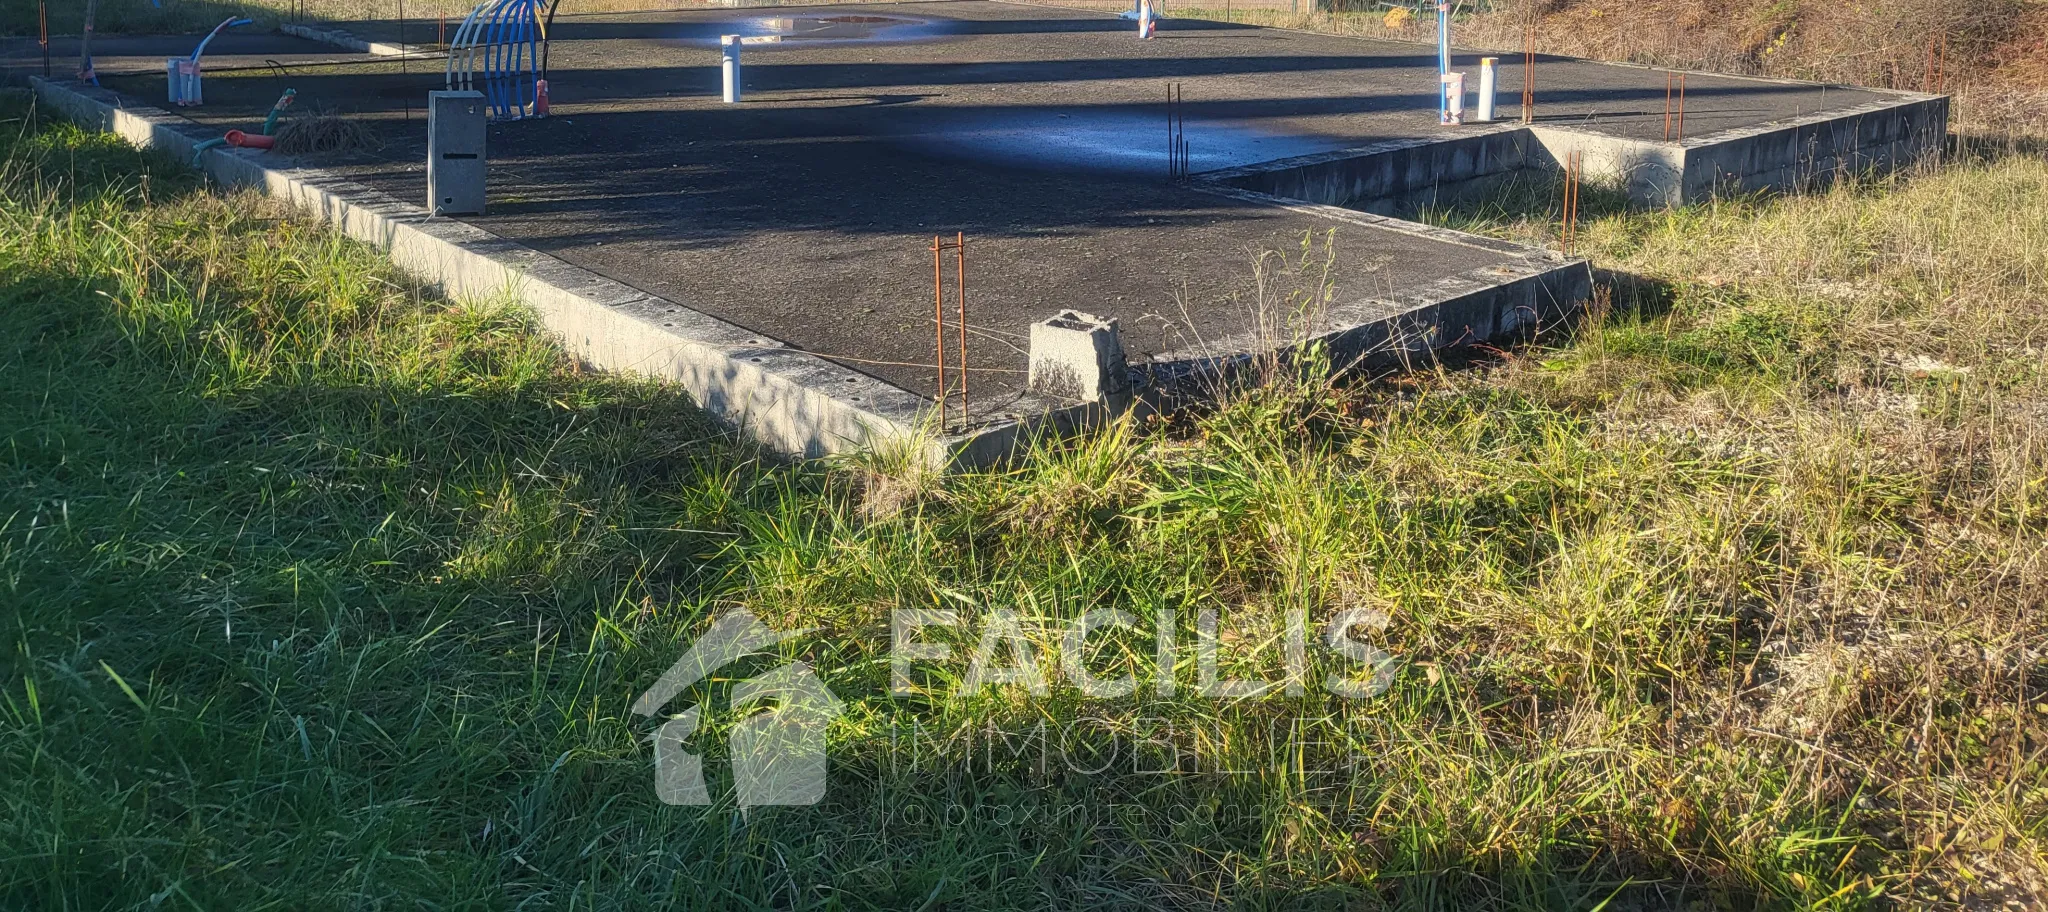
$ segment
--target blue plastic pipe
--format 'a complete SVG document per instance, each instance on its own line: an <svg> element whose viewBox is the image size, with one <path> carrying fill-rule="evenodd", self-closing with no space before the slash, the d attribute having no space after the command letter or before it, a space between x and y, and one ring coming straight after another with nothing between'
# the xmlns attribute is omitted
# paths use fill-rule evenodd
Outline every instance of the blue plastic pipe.
<svg viewBox="0 0 2048 912"><path fill-rule="evenodd" d="M482 92L494 119L520 119L538 113L538 82L546 37L543 11L548 8L547 0L485 0L474 7L457 30L446 69L450 88L463 87ZM479 75L484 82L480 87L473 83Z"/></svg>
<svg viewBox="0 0 2048 912"><path fill-rule="evenodd" d="M1439 79L1438 86L1440 123L1449 122L1449 99L1448 90L1441 77L1448 75L1451 68L1450 17L1450 1L1440 0L1437 4L1438 20L1439 66Z"/></svg>
<svg viewBox="0 0 2048 912"><path fill-rule="evenodd" d="M494 114L502 120L507 114L500 72L502 67L503 49L502 39L505 13L509 0L501 0L493 8L488 20L485 38L485 91Z"/></svg>
<svg viewBox="0 0 2048 912"><path fill-rule="evenodd" d="M491 10L486 20L484 36L484 90L492 112L502 120L503 116L502 104L496 78L499 48L498 37L500 32L504 1L500 0Z"/></svg>
<svg viewBox="0 0 2048 912"><path fill-rule="evenodd" d="M190 58L194 63L198 62L210 41L224 30L229 28L252 24L253 20L246 18L231 18L215 27L200 43L195 49Z"/></svg>
<svg viewBox="0 0 2048 912"><path fill-rule="evenodd" d="M531 114L538 103L538 81L540 69L540 10L536 0L522 0L526 13L524 20L527 37L527 50L528 58L521 77L524 88L527 108L522 115Z"/></svg>
<svg viewBox="0 0 2048 912"><path fill-rule="evenodd" d="M203 169L204 153L208 150L226 145L227 139L217 137L199 143L195 146L191 165L196 169Z"/></svg>

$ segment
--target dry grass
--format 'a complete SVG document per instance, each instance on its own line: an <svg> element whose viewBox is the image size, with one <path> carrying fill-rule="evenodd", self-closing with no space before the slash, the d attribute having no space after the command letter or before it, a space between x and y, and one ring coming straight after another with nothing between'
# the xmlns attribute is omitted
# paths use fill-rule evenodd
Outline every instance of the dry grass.
<svg viewBox="0 0 2048 912"><path fill-rule="evenodd" d="M1919 90L1929 87L1935 35L1946 36L1940 84L1944 90L1977 86L2037 92L2048 76L2048 6L2029 0L1999 0L1965 5L1943 0L1506 0L1483 5L1489 11L1461 18L1455 32L1460 46L1519 52L1526 22L1533 21L1540 52L1664 66ZM1417 15L1403 28L1390 28L1384 10L1295 12L1292 3L1235 3L1227 14L1220 0L1204 0L1169 13L1337 33L1433 43L1434 17ZM1070 5L1101 9L1117 5L1099 0L1078 0Z"/></svg>
<svg viewBox="0 0 2048 912"><path fill-rule="evenodd" d="M306 155L374 151L382 145L375 132L356 120L333 114L316 114L309 117L287 120L278 129L275 151L285 155Z"/></svg>
<svg viewBox="0 0 2048 912"><path fill-rule="evenodd" d="M1890 854L1887 894L1905 905L1959 903L1974 908L2035 908L2048 901L2042 822L2048 815L2043 762L2048 735L2048 379L2048 161L2012 150L1933 174L1791 200L1726 203L1661 214L1607 216L1589 230L1598 264L1653 279L1653 289L1566 352L1525 361L1471 383L1581 412L1604 447L1666 454L1664 467L1645 473L1676 496L1642 504L1643 516L1561 551L1555 570L1598 594L1568 613L1579 625L1557 628L1522 609L1495 617L1514 626L1516 648L1556 641L1613 654L1613 645L1582 640L1614 610L1615 581L1674 572L1691 583L1623 592L1665 606L1684 589L1725 606L1735 639L1751 644L1720 678L1670 707L1701 738L1737 754L1776 741L1805 789L1882 811L1867 830ZM1693 458L1738 469L1746 481L1700 488L1683 479ZM1539 226L1493 226L1513 235Z"/></svg>

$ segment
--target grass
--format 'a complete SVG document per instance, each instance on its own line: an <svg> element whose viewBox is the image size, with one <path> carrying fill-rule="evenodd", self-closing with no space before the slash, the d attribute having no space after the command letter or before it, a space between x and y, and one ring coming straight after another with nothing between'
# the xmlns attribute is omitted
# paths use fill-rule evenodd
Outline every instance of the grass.
<svg viewBox="0 0 2048 912"><path fill-rule="evenodd" d="M368 150L374 151L381 143L375 133L360 122L332 114L317 114L285 122L278 130L275 149L282 155L307 155Z"/></svg>
<svg viewBox="0 0 2048 912"><path fill-rule="evenodd" d="M365 250L254 196L206 194L184 167L31 114L7 95L0 121L0 769L0 905L12 908L1399 908L1867 908L2044 902L2048 652L2048 161L1992 157L1912 180L1650 213L1601 210L1582 232L1597 264L1637 276L1579 332L1466 371L1421 372L1358 388L1287 379L1181 423L1122 427L1007 471L935 478L884 458L783 464L702 421L675 389L577 369L516 308L429 296ZM1383 611L1398 672L1387 694L1351 704L1310 692L1222 703L1197 697L1185 658L1178 695L1157 695L1148 634L1103 638L1096 673L1129 666L1147 686L1127 700L1083 700L1069 687L946 692L965 662L916 669L932 697L888 696L888 612L943 606L977 619L1014 608L1048 662L1058 649L1050 623L1098 606L1175 619L1184 644L1205 608L1225 615L1222 674L1272 677L1285 612ZM655 800L646 722L629 704L720 611L742 605L780 629L821 628L793 644L849 706L831 732L832 790L813 808L668 807ZM1539 213L1436 213L1502 235L1554 231ZM727 722L699 743L719 791ZM722 714L725 679L679 700Z"/></svg>
<svg viewBox="0 0 2048 912"><path fill-rule="evenodd" d="M202 34L230 17L256 15L267 24L276 22L276 10L290 8L287 0L269 3L234 0L164 0L154 3L149 0L99 0L96 12L96 31L101 34ZM75 35L82 33L85 4L81 2L47 2L43 0L0 0L0 35L37 36L40 32L40 16L47 10L49 33L54 36Z"/></svg>

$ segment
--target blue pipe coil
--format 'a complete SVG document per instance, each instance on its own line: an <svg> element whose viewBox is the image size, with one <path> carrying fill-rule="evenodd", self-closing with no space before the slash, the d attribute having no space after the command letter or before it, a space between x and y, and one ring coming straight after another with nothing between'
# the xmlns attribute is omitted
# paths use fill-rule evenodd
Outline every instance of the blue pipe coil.
<svg viewBox="0 0 2048 912"><path fill-rule="evenodd" d="M483 79L481 86L471 85L485 95L487 107L495 119L518 119L538 114L538 84L546 41L542 18L550 0L486 0L473 9L457 33L456 43L464 49L460 58L451 55L449 85L469 84L472 79L457 80L454 74L458 67Z"/></svg>
<svg viewBox="0 0 2048 912"><path fill-rule="evenodd" d="M487 19L484 41L485 53L485 91L490 105L495 115L502 119L505 115L500 82L498 75L501 23L505 1L501 0L492 9Z"/></svg>
<svg viewBox="0 0 2048 912"><path fill-rule="evenodd" d="M519 65L521 53L521 24L518 17L520 6L519 0L506 0L504 26L501 35L501 62L500 70L501 88L508 114L516 119L524 114L519 93Z"/></svg>
<svg viewBox="0 0 2048 912"><path fill-rule="evenodd" d="M507 8L512 0L501 0L494 9L490 22L490 28L487 38L487 59L486 82L494 110L500 118L508 117L509 111L504 84L504 38Z"/></svg>
<svg viewBox="0 0 2048 912"><path fill-rule="evenodd" d="M521 72L526 101L530 113L537 113L538 97L538 84L540 59L538 37L539 8L535 0L522 0L523 11L522 22L527 37L526 46L527 58Z"/></svg>

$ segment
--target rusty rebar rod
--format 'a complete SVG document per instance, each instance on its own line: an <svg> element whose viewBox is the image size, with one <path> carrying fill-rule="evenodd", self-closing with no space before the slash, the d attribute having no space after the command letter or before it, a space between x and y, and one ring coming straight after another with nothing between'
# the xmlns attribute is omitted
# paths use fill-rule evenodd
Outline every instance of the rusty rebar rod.
<svg viewBox="0 0 2048 912"><path fill-rule="evenodd" d="M1927 70L1923 79L1923 90L1938 93L1942 92L1945 82L1945 63L1947 36L1945 32L1936 34L1930 42L1927 53Z"/></svg>
<svg viewBox="0 0 2048 912"><path fill-rule="evenodd" d="M1579 187L1582 174L1582 153L1575 150L1568 154L1566 162L1566 173L1563 192L1564 200L1561 251L1569 257L1575 252L1579 201Z"/></svg>
<svg viewBox="0 0 2048 912"><path fill-rule="evenodd" d="M1936 65L1936 92L1945 91L1945 63L1947 42L1947 34L1944 32L1939 35L1939 48Z"/></svg>
<svg viewBox="0 0 2048 912"><path fill-rule="evenodd" d="M1176 105L1181 177L1183 181L1191 179L1191 162L1190 147L1185 128L1186 123L1184 93L1184 84L1176 84Z"/></svg>
<svg viewBox="0 0 2048 912"><path fill-rule="evenodd" d="M1666 88L1666 106L1664 112L1664 120L1663 139L1668 142L1671 138L1675 84L1674 74L1667 71Z"/></svg>
<svg viewBox="0 0 2048 912"><path fill-rule="evenodd" d="M958 317L957 332L957 343L959 363L958 367L962 425L964 429L969 417L969 402L968 398L969 360L967 342L967 300L964 267L964 232L957 232L954 248L956 255L956 284Z"/></svg>
<svg viewBox="0 0 2048 912"><path fill-rule="evenodd" d="M1677 141L1686 141L1686 74L1677 74Z"/></svg>
<svg viewBox="0 0 2048 912"><path fill-rule="evenodd" d="M1533 23L1525 24L1524 37L1524 84L1522 100L1522 124L1533 124L1535 82L1534 73L1536 59L1535 50L1534 27Z"/></svg>
<svg viewBox="0 0 2048 912"><path fill-rule="evenodd" d="M934 401L941 428L945 426L947 401L954 394L947 384L947 327L943 267L944 252L955 252L956 301L956 341L955 370L963 424L968 420L970 412L969 390L970 354L968 344L968 315L965 270L965 232L956 232L955 242L945 242L942 235L935 235L929 248L934 255L934 296L935 362L937 370L937 385Z"/></svg>
<svg viewBox="0 0 2048 912"><path fill-rule="evenodd" d="M1687 74L1671 72L1667 71L1667 92L1664 129L1664 140L1668 142L1674 140L1682 141L1684 137L1684 125L1687 83Z"/></svg>
<svg viewBox="0 0 2048 912"><path fill-rule="evenodd" d="M940 236L934 235L930 249L934 255L934 278L936 342L937 386L934 400L938 407L942 423L947 392L946 386L945 315L942 276L942 257L943 249Z"/></svg>
<svg viewBox="0 0 2048 912"><path fill-rule="evenodd" d="M1191 177L1191 162L1190 145L1185 135L1184 84L1168 83L1166 89L1167 143L1169 179L1174 182L1184 182Z"/></svg>

